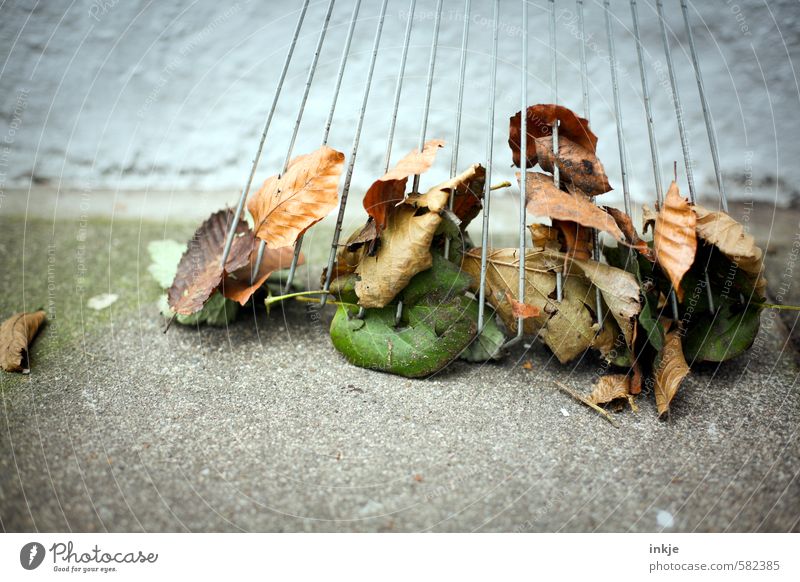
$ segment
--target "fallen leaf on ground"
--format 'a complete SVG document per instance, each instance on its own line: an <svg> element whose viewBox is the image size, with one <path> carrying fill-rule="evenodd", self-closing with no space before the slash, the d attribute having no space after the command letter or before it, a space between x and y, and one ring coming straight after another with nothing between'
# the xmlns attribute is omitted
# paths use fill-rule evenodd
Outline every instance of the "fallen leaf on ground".
<svg viewBox="0 0 800 582"><path fill-rule="evenodd" d="M6 372L29 372L30 365L29 360L29 347L46 317L45 311L35 311L15 314L4 322L0 328L0 364Z"/></svg>
<svg viewBox="0 0 800 582"><path fill-rule="evenodd" d="M408 177L426 172L433 165L438 149L444 146L444 141L436 139L425 143L421 152L416 148L399 161L394 168L372 184L364 196L363 205L369 216L373 218L378 236L386 226L389 209L404 199Z"/></svg>
<svg viewBox="0 0 800 582"><path fill-rule="evenodd" d="M671 402L678 390L683 380L689 373L689 368L685 360L682 347L681 335L679 330L675 330L666 334L665 343L654 373L655 384L654 389L659 417L667 412Z"/></svg>
<svg viewBox="0 0 800 582"><path fill-rule="evenodd" d="M268 178L260 189L248 200L248 208L254 220L254 231L257 237L265 241L268 248L278 248L293 245L299 237L336 207L338 198L338 183L344 164L344 154L325 146L313 152L296 157L289 164L284 174Z"/></svg>
<svg viewBox="0 0 800 582"><path fill-rule="evenodd" d="M555 219L574 222L586 227L593 228L609 233L618 241L624 241L624 235L614 220L612 216L596 205L587 196L572 195L562 191L553 183L553 178L543 173L527 172L527 211L534 216L545 216Z"/></svg>
<svg viewBox="0 0 800 582"><path fill-rule="evenodd" d="M440 212L446 207L448 195L446 191L435 188L425 194L409 196L389 213L387 225L381 236L381 244L374 257L366 256L362 258L355 271L360 278L355 287L359 300L359 305L366 308L381 308L390 303L400 291L404 289L414 275L431 267L432 259L430 248L433 237L442 219Z"/></svg>
<svg viewBox="0 0 800 582"><path fill-rule="evenodd" d="M225 297L244 306L251 297L266 281L273 272L290 267L294 254L294 247L289 246L275 249L265 247L259 271L252 284L250 280L257 258L257 249L253 250L250 255L249 263L235 272L226 275L220 289ZM305 259L302 253L298 257L297 267L305 263Z"/></svg>
<svg viewBox="0 0 800 582"><path fill-rule="evenodd" d="M118 300L119 296L117 294L109 293L104 293L90 298L87 303L88 307L95 310L102 310L107 308L114 304Z"/></svg>
<svg viewBox="0 0 800 582"><path fill-rule="evenodd" d="M601 376L595 384L593 389L588 398L592 402L596 404L604 404L620 398L627 399L631 392L630 386L631 382L630 376L623 374L613 374L609 375Z"/></svg>
<svg viewBox="0 0 800 582"><path fill-rule="evenodd" d="M162 315L169 319L174 318L177 323L186 326L196 326L201 324L205 324L215 327L222 327L227 325L235 319L239 309L239 304L224 297L219 291L215 291L204 304L202 308L198 311L189 315L185 315L175 314L168 305L167 295L162 295L158 303Z"/></svg>
<svg viewBox="0 0 800 582"><path fill-rule="evenodd" d="M564 137L594 153L596 151L597 137L590 129L588 120L577 116L574 112L565 107L553 104L539 104L533 106L529 106L526 111L527 121L526 131L527 135L527 167L533 167L537 162L536 138L552 135L552 125L557 119L559 123L559 138ZM512 152L512 158L515 166L520 167L521 121L521 112L518 112L510 118L509 137L508 142Z"/></svg>
<svg viewBox="0 0 800 582"><path fill-rule="evenodd" d="M763 252L756 244L754 238L746 232L744 226L722 211L711 211L696 204L693 208L697 218L696 225L697 236L708 243L715 246L739 268L747 274L757 295L761 298L765 297L767 281L763 276Z"/></svg>
<svg viewBox="0 0 800 582"><path fill-rule="evenodd" d="M162 289L168 289L171 285L174 279L181 258L186 249L186 245L170 239L152 241L148 243L148 252L152 263L148 267L149 272L153 277Z"/></svg>
<svg viewBox="0 0 800 582"><path fill-rule="evenodd" d="M681 197L677 184L673 181L666 195L663 206L658 213L655 224L654 239L654 246L657 262L668 276L679 300L683 300L683 291L681 287L681 280L694 261L697 246L696 235L696 216L687 200Z"/></svg>
<svg viewBox="0 0 800 582"><path fill-rule="evenodd" d="M221 284L224 272L232 273L249 264L249 258L255 243L252 232L244 221L239 221L224 271L221 261L228 226L232 217L232 211L222 210L211 215L199 228L189 242L188 248L181 258L174 280L168 291L168 303L173 312L182 315L190 315L199 311L211 295Z"/></svg>
<svg viewBox="0 0 800 582"><path fill-rule="evenodd" d="M602 165L593 152L565 137L559 137L558 150L556 154L553 153L551 137L542 137L535 140L539 164L543 170L552 173L557 165L562 183L568 183L589 196L596 196L612 190Z"/></svg>

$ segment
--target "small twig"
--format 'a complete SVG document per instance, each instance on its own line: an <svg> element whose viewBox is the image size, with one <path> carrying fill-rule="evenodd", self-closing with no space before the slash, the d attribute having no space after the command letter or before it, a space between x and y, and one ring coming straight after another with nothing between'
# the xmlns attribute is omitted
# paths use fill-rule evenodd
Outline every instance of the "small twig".
<svg viewBox="0 0 800 582"><path fill-rule="evenodd" d="M311 290L309 291L304 291L275 296L269 295L264 301L268 314L272 304L288 299L302 297L310 295L332 295L334 292L322 290Z"/></svg>
<svg viewBox="0 0 800 582"><path fill-rule="evenodd" d="M329 300L326 301L326 305L349 306L354 307L358 307L358 305L352 303ZM303 302L314 303L321 303L321 299L310 297L298 297L297 301Z"/></svg>
<svg viewBox="0 0 800 582"><path fill-rule="evenodd" d="M172 317L169 320L163 332L165 335L177 317L178 313L173 313Z"/></svg>
<svg viewBox="0 0 800 582"><path fill-rule="evenodd" d="M794 311L800 311L800 306L790 305L786 305L766 303L754 303L749 304L758 307L772 309Z"/></svg>
<svg viewBox="0 0 800 582"><path fill-rule="evenodd" d="M581 395L559 382L554 383L563 391L578 401L592 408L600 414L617 429L618 425L609 413L585 397Z"/></svg>

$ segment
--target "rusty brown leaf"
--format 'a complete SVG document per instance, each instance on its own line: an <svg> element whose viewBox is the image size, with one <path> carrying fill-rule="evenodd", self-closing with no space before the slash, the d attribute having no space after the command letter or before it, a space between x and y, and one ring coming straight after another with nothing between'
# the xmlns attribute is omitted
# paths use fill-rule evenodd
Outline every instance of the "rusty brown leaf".
<svg viewBox="0 0 800 582"><path fill-rule="evenodd" d="M552 135L552 125L557 119L559 123L559 138L563 137L593 153L596 151L597 137L589 128L589 122L585 119L578 116L568 108L552 104L539 104L526 108L527 124L526 128L527 138L526 167L533 167L538 162L537 149L535 139ZM509 137L508 143L511 149L514 166L520 167L520 160L521 112L518 112L510 118Z"/></svg>
<svg viewBox="0 0 800 582"><path fill-rule="evenodd" d="M659 417L669 410L670 404L678 390L683 380L689 374L689 368L684 357L680 330L676 329L666 334L665 341L654 375L654 390Z"/></svg>
<svg viewBox="0 0 800 582"><path fill-rule="evenodd" d="M396 166L372 184L364 196L363 206L375 223L378 236L386 226L389 209L404 199L407 181L410 176L424 173L432 166L439 148L444 146L444 140L435 139L426 142L421 152L416 148L399 161Z"/></svg>
<svg viewBox="0 0 800 582"><path fill-rule="evenodd" d="M655 254L645 241L640 238L633 224L631 217L621 210L607 205L602 207L612 216L625 237L626 243L651 261L655 261Z"/></svg>
<svg viewBox="0 0 800 582"><path fill-rule="evenodd" d="M680 286L683 276L689 269L694 261L697 246L696 235L696 215L688 201L681 196L677 184L673 181L666 195L663 206L659 211L656 220L654 234L654 246L657 262L668 276L674 287L679 300L683 300L683 291Z"/></svg>
<svg viewBox="0 0 800 582"><path fill-rule="evenodd" d="M559 231L563 240L563 245L562 250L571 257L582 260L587 260L591 259L592 249L592 231L574 222L552 219L553 227Z"/></svg>
<svg viewBox="0 0 800 582"><path fill-rule="evenodd" d="M555 219L574 222L589 228L594 228L608 233L619 241L624 241L624 235L614 220L612 216L596 205L586 196L569 194L556 187L551 177L545 174L532 172L527 172L527 211L534 216L545 216Z"/></svg>
<svg viewBox="0 0 800 582"><path fill-rule="evenodd" d="M560 178L565 184L569 184L589 196L595 196L608 192L612 189L601 163L593 152L567 138L559 138L557 155L553 153L552 140L549 136L535 139L537 150L538 162L542 169L552 173L555 165L559 168Z"/></svg>
<svg viewBox="0 0 800 582"><path fill-rule="evenodd" d="M510 292L506 292L506 299L511 304L512 310L512 315L517 318L525 319L539 316L541 312L539 307L535 305L531 305L517 300L512 296Z"/></svg>
<svg viewBox="0 0 800 582"><path fill-rule="evenodd" d="M469 223L479 214L482 208L482 200L484 195L485 179L485 168L479 164L474 164L462 173L434 188L447 191L453 198L453 212L461 221L460 227L463 231Z"/></svg>
<svg viewBox="0 0 800 582"><path fill-rule="evenodd" d="M172 311L181 315L190 315L200 310L211 295L221 284L224 273L233 273L249 264L249 258L256 243L252 232L245 221L239 221L224 271L221 261L228 226L231 222L233 213L229 210L221 210L211 215L198 229L188 243L188 248L181 258L176 275L168 292L168 302Z"/></svg>
<svg viewBox="0 0 800 582"><path fill-rule="evenodd" d="M27 373L29 369L29 347L46 317L45 311L18 313L6 320L0 327L0 367L7 372L20 372Z"/></svg>
<svg viewBox="0 0 800 582"><path fill-rule="evenodd" d="M227 298L245 305L250 298L266 281L273 272L290 267L294 253L294 247L290 246L275 249L265 248L258 273L251 285L250 278L257 259L257 249L253 250L250 255L249 263L235 272L225 276L221 289L223 295ZM305 259L302 252L298 258L297 266L304 264Z"/></svg>
<svg viewBox="0 0 800 582"><path fill-rule="evenodd" d="M344 164L344 154L324 145L314 152L296 157L291 161L284 174L268 178L260 189L248 200L248 209L253 216L255 235L265 241L268 248L278 248L293 245L299 237L336 207L338 198L338 183Z"/></svg>

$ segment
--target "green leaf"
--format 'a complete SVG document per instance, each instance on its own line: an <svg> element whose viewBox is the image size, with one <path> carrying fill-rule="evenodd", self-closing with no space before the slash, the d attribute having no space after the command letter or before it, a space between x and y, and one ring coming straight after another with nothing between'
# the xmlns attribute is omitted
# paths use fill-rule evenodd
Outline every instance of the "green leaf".
<svg viewBox="0 0 800 582"><path fill-rule="evenodd" d="M695 311L685 337L684 352L690 363L706 361L720 362L735 358L751 347L759 331L761 308L752 305L742 306L733 301L715 297L717 310L716 314L711 314L707 310Z"/></svg>
<svg viewBox="0 0 800 582"><path fill-rule="evenodd" d="M219 292L215 291L208 300L200 311L190 315L177 315L176 320L180 324L193 326L204 323L213 326L221 327L226 325L232 321L238 312L239 306L237 302L227 299ZM165 317L172 318L174 314L169 307L166 295L162 295L159 300L158 304L161 312Z"/></svg>
<svg viewBox="0 0 800 582"><path fill-rule="evenodd" d="M502 357L502 347L505 343L506 339L505 335L498 325L493 312L489 310L485 315L484 327L481 332L469 346L461 353L460 358L470 362L482 362L490 360L496 360ZM474 317L477 326L478 306L477 302L473 301L468 310L468 316Z"/></svg>
<svg viewBox="0 0 800 582"><path fill-rule="evenodd" d="M367 309L363 319L356 318L358 307L340 305L332 322L330 332L334 347L354 365L413 378L428 376L443 368L454 359L471 343L477 332L476 322L466 313L474 301L462 295L440 303L432 296L424 298L418 305L406 305L400 325L394 327L396 306L391 305L378 309Z"/></svg>
<svg viewBox="0 0 800 582"><path fill-rule="evenodd" d="M170 239L151 241L148 245L148 251L152 262L147 269L162 289L168 289L174 280L181 257L186 250L186 244L182 244Z"/></svg>
<svg viewBox="0 0 800 582"><path fill-rule="evenodd" d="M462 294L472 285L471 277L456 265L436 253L432 253L433 258L432 267L414 276L402 292L402 298L405 304L416 304L423 298L433 293L441 300Z"/></svg>

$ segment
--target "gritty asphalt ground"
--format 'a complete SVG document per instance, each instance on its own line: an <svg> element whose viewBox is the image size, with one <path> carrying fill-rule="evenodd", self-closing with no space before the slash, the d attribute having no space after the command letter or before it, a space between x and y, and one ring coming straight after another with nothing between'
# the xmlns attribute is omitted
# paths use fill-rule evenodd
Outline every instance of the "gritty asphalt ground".
<svg viewBox="0 0 800 582"><path fill-rule="evenodd" d="M638 399L640 410L615 413L616 428L556 388L556 381L586 392L603 366L591 355L571 366L560 366L541 345L519 346L500 362L479 365L457 362L430 380L410 380L353 367L334 350L327 335L328 311L319 320L306 305L290 302L267 317L263 308L244 310L228 329L173 327L165 336L142 258L132 275L118 266L142 253L148 239L163 235L163 228L127 231L123 223L91 227L100 282L86 291L121 290L121 300L100 314L82 313L78 334L46 328L33 350L33 371L28 377L2 375L0 390L0 519L4 531L729 531L797 531L800 527L799 371L784 321L772 311L763 314L761 334L752 350L732 363L697 366L680 391L668 419L658 420L651 394ZM58 294L60 322L81 305L70 281ZM5 273L3 315L20 299L15 274ZM35 228L29 224L27 269L41 269ZM13 249L8 236L0 238L5 259ZM27 303L36 301L33 287L23 287ZM68 240L74 227L57 225Z"/></svg>

